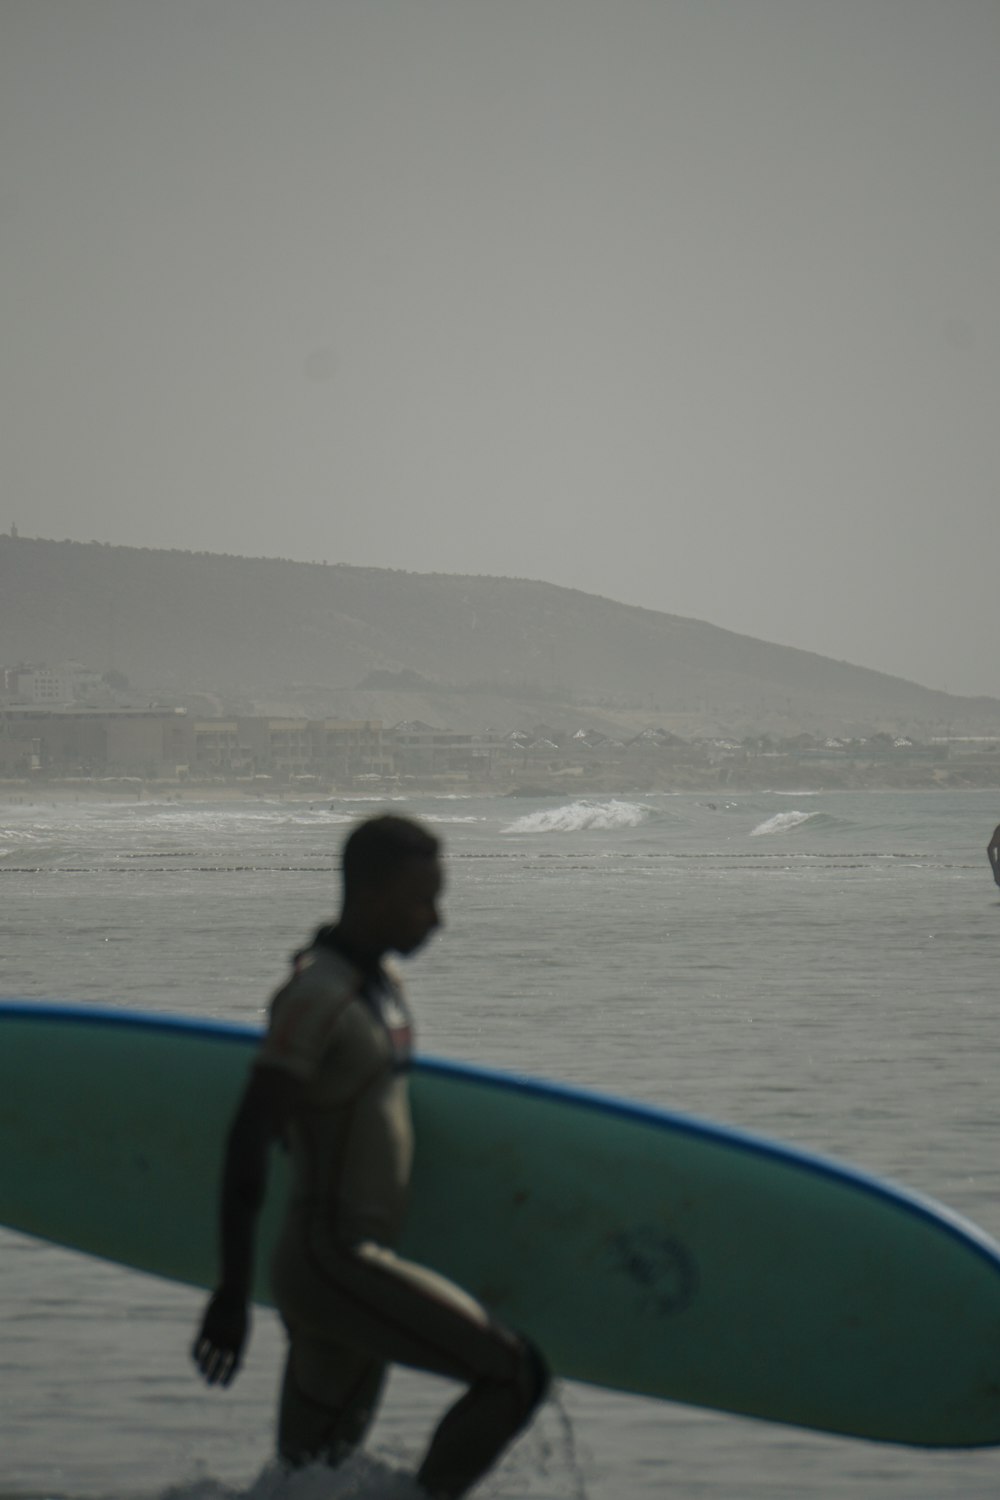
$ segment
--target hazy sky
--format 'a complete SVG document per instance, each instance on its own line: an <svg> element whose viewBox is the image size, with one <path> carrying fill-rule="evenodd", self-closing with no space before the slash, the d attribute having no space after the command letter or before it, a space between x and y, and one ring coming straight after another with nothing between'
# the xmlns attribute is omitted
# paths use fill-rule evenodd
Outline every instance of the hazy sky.
<svg viewBox="0 0 1000 1500"><path fill-rule="evenodd" d="M0 527L28 535L545 579L888 671L955 692L1000 694L1000 6L995 0L0 0Z"/></svg>

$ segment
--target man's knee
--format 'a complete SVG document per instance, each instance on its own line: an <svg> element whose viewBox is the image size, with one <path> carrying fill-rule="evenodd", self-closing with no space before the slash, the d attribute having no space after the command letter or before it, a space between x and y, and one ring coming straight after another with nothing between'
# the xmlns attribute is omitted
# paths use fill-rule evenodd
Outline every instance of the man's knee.
<svg viewBox="0 0 1000 1500"><path fill-rule="evenodd" d="M551 1378L549 1368L540 1350L530 1340L519 1337L520 1346L515 1387L517 1392L519 1411L519 1426L525 1426L545 1397L549 1388Z"/></svg>

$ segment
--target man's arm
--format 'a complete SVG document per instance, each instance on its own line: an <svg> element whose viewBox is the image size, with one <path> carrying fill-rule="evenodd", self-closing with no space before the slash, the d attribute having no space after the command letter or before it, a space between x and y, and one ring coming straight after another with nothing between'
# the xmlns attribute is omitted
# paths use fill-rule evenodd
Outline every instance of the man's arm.
<svg viewBox="0 0 1000 1500"><path fill-rule="evenodd" d="M257 1067L252 1074L228 1135L222 1183L220 1223L221 1275L220 1284L210 1300L192 1350L193 1357L208 1384L228 1385L238 1371L249 1328L249 1303L251 1299L256 1223L266 1190L269 1149L274 1139L279 1137L300 1096L303 1086L300 1079L276 1067Z"/></svg>
<svg viewBox="0 0 1000 1500"><path fill-rule="evenodd" d="M996 876L1000 870L1000 826L999 824L992 836L987 848L987 854Z"/></svg>

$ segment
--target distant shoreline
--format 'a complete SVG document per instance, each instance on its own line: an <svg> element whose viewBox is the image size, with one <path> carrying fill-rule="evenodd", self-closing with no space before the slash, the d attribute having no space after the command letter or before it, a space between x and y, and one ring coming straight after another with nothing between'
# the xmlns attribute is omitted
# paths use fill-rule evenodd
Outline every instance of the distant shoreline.
<svg viewBox="0 0 1000 1500"><path fill-rule="evenodd" d="M137 778L0 778L0 803L17 804L60 801L150 802L184 804L208 802L275 802L311 806L338 800L389 800L407 796L450 795L487 796L530 799L563 798L570 801L659 793L744 794L769 792L948 791L1000 789L1000 767L969 766L899 767L877 765L803 768L801 762L783 765L772 760L729 767L685 768L678 774L584 776L568 774L535 775L522 779L469 780L460 776L416 777L389 782L296 784L205 780L181 781Z"/></svg>

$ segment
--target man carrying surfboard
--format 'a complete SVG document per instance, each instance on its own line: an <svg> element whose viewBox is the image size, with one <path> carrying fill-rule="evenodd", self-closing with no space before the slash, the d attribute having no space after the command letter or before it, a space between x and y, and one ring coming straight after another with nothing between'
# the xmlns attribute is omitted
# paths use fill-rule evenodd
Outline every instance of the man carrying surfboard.
<svg viewBox="0 0 1000 1500"><path fill-rule="evenodd" d="M318 1461L335 1464L361 1442L372 1420L388 1364L397 1363L460 1380L468 1389L439 1422L416 1478L428 1494L446 1500L462 1495L484 1474L531 1417L547 1389L547 1366L531 1342L494 1322L479 1303L444 1277L396 1256L411 1172L413 1145L407 1086L412 1024L398 980L384 964L385 954L413 955L440 925L438 903L443 884L439 841L412 820L383 815L357 826L343 847L343 906L337 923L320 928L271 1002L269 1024L228 1137L221 1195L221 1281L209 1302L192 1354L207 1383L228 1385L239 1368L248 1333L256 1220L264 1198L269 1150L275 1140L284 1142L292 1158L293 1184L285 1221L272 1261L272 1287L289 1339L278 1424L278 1453L292 1468Z"/></svg>

